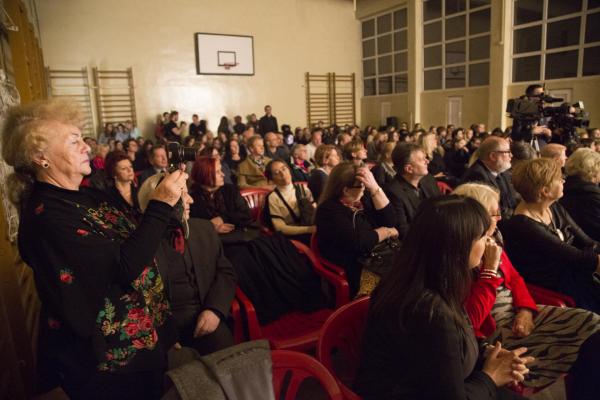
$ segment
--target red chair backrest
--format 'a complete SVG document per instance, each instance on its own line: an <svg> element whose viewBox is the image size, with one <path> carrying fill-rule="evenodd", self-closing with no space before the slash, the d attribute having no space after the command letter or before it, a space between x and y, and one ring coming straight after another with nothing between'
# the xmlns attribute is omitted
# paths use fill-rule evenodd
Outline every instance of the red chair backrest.
<svg viewBox="0 0 600 400"><path fill-rule="evenodd" d="M362 338L366 322L370 299L370 297L363 297L344 306L335 311L328 319L323 326L320 338L317 347L317 358L340 382L343 390L347 393L347 387L351 387L355 378L360 356ZM336 360L331 359L334 351L336 351Z"/></svg>
<svg viewBox="0 0 600 400"><path fill-rule="evenodd" d="M246 188L244 189L240 189L240 194L247 202L251 212L251 215L254 221L258 221L264 205L267 194L271 192L267 189L257 188Z"/></svg>
<svg viewBox="0 0 600 400"><path fill-rule="evenodd" d="M451 193L453 189L446 183L442 181L436 181L438 187L442 195L450 194Z"/></svg>
<svg viewBox="0 0 600 400"><path fill-rule="evenodd" d="M316 378L326 392L329 400L344 400L341 390L335 379L324 366L315 359L303 353L284 350L273 350L271 353L272 360L273 382L276 400L290 400L295 399L299 388L304 380L308 378Z"/></svg>

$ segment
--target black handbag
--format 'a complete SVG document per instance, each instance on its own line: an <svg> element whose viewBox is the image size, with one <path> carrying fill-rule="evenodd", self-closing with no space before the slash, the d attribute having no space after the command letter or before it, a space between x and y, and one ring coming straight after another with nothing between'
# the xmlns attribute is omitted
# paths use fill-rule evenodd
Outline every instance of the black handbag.
<svg viewBox="0 0 600 400"><path fill-rule="evenodd" d="M388 238L376 244L370 252L358 258L358 261L363 268L381 277L392 267L395 255L399 252L401 245L400 239L395 238ZM353 216L353 225L355 230L355 222L356 214L361 210L357 210Z"/></svg>
<svg viewBox="0 0 600 400"><path fill-rule="evenodd" d="M273 191L280 199L288 210L293 220L295 225L302 226L309 226L314 225L314 220L315 208L311 199L309 198L303 185L295 184L294 186L297 203L300 213L299 217L285 200L277 188Z"/></svg>

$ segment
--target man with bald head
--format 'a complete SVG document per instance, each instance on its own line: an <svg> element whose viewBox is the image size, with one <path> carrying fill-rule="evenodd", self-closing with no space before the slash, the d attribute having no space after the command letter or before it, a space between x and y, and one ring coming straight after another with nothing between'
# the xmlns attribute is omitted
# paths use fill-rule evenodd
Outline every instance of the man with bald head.
<svg viewBox="0 0 600 400"><path fill-rule="evenodd" d="M290 155L288 150L282 144L281 140L276 133L272 132L267 132L264 137L265 147L265 156L266 156L274 160L280 160L289 163L290 161Z"/></svg>
<svg viewBox="0 0 600 400"><path fill-rule="evenodd" d="M497 136L490 136L483 141L480 146L478 151L479 153L477 161L470 167L466 171L462 178L462 183L471 182L482 182L493 186L499 190L500 194L500 203L501 213L503 218L510 218L518 202L516 193L512 185L508 171L511 167L512 154L510 148L510 144L508 140Z"/></svg>

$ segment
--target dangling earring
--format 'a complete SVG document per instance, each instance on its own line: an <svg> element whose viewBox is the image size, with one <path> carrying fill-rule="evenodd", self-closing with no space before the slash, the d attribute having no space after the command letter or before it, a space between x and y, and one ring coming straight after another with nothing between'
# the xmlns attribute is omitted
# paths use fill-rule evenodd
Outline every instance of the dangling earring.
<svg viewBox="0 0 600 400"><path fill-rule="evenodd" d="M48 161L42 161L42 163L41 164L44 169L45 169L49 168L49 164Z"/></svg>

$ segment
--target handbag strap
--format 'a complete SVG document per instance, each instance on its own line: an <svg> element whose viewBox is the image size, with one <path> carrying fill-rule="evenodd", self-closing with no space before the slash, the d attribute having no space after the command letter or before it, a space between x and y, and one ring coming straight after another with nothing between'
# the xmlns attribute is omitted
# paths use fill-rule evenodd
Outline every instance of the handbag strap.
<svg viewBox="0 0 600 400"><path fill-rule="evenodd" d="M290 206L286 201L278 189L277 187L274 191L279 198L280 198L284 205L290 213L291 216L295 223L299 223L300 221L300 219L293 210Z"/></svg>

